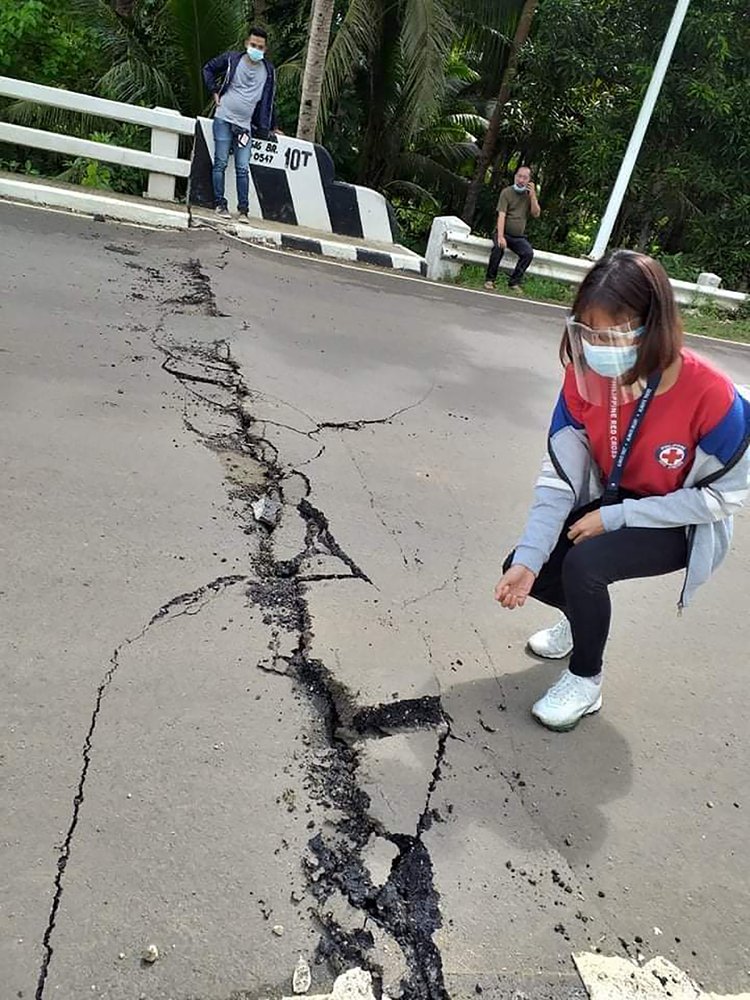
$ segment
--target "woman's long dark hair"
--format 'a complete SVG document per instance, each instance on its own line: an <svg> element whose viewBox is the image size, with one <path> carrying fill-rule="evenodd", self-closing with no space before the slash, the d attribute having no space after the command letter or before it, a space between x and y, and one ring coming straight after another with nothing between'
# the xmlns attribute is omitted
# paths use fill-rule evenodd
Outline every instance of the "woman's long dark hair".
<svg viewBox="0 0 750 1000"><path fill-rule="evenodd" d="M617 250L595 264L588 273L580 286L572 308L573 317L580 318L592 305L605 309L614 316L623 315L636 316L645 329L639 340L638 354L635 366L622 380L625 385L646 379L655 371L663 371L677 359L683 346L683 327L669 279L662 265L647 255L627 250ZM560 346L560 358L564 366L573 361L569 335L566 328Z"/></svg>

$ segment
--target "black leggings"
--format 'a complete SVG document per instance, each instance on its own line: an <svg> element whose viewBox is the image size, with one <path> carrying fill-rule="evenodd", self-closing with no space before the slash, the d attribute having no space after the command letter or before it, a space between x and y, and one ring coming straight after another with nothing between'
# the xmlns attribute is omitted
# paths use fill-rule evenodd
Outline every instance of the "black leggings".
<svg viewBox="0 0 750 1000"><path fill-rule="evenodd" d="M567 520L559 539L546 564L542 568L531 591L531 596L545 604L557 608L567 616L571 624L574 644L569 670L579 676L595 676L601 671L603 655L609 632L611 619L611 604L608 590L609 584L622 580L664 575L685 568L687 557L686 532L684 528L657 529L643 528L625 528L598 536L575 545L567 539L568 528L587 512L598 508L598 502L574 512ZM509 568L514 556L510 554L503 569Z"/></svg>

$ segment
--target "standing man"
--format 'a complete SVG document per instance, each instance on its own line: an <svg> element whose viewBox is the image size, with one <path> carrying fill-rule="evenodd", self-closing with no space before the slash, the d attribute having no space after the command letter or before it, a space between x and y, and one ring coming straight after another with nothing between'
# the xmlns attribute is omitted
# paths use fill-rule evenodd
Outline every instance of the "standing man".
<svg viewBox="0 0 750 1000"><path fill-rule="evenodd" d="M499 266L505 250L508 246L518 259L516 266L509 280L508 287L510 291L518 292L523 277L533 258L533 248L524 234L529 213L534 218L540 217L541 209L536 195L535 186L531 179L531 169L522 165L515 173L514 184L503 189L499 197L497 226L493 234L493 248L490 256L484 288L493 291Z"/></svg>
<svg viewBox="0 0 750 1000"><path fill-rule="evenodd" d="M249 166L252 147L251 136L253 130L262 137L268 137L275 129L275 102L276 70L266 56L267 32L261 28L251 27L245 42L245 50L226 52L208 61L203 68L203 78L206 86L213 95L215 106L213 133L215 149L213 165L213 184L216 213L224 218L229 216L225 192L225 174L230 151L234 153L239 215L247 218L249 206Z"/></svg>

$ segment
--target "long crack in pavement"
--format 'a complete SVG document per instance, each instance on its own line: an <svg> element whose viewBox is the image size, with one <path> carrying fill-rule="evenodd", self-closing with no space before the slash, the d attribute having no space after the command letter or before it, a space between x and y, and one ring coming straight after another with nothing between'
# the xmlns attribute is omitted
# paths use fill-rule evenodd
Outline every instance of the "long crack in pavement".
<svg viewBox="0 0 750 1000"><path fill-rule="evenodd" d="M120 657L123 650L144 638L152 626L164 620L186 614L197 614L212 599L226 588L248 580L245 576L233 575L220 577L190 592L179 595L169 600L156 611L137 635L127 638L115 648L97 689L89 725L81 750L82 766L73 800L72 816L60 849L54 883L54 889L50 911L42 942L43 955L35 993L36 1000L43 1000L46 983L54 951L52 941L63 893L65 872L71 855L73 840L85 799L85 787L90 766L94 738L106 693L120 665Z"/></svg>
<svg viewBox="0 0 750 1000"><path fill-rule="evenodd" d="M258 547L253 562L254 576L222 576L191 592L171 598L157 610L139 634L125 640L115 650L97 690L90 725L82 747L82 767L74 799L72 817L58 860L54 894L43 942L43 956L35 998L42 1000L54 951L53 937L76 830L84 803L86 781L95 748L95 732L122 649L143 638L148 630L169 617L195 614L227 587L243 585L250 600L265 613L264 623L293 639L291 644L277 642L270 661L257 664L259 669L286 676L309 700L324 721L330 752L308 761L308 792L334 817L308 842L309 854L300 860L317 906L314 916L321 931L315 961L326 962L333 977L354 965L371 972L378 997L387 978L389 995L418 1000L447 1000L440 953L432 937L442 922L430 857L423 838L433 821L432 797L439 782L451 723L438 698L431 696L357 709L350 694L323 662L311 655L312 624L307 601L308 588L324 580L354 580L373 585L365 570L337 542L326 515L310 502L311 483L301 469L285 467L275 445L265 438L261 422L252 415L253 395L225 340L179 342L164 333L165 319L175 313L221 318L209 277L196 259L174 266L181 290L160 301L164 311L151 339L164 358L162 366L185 390L183 417L186 427L218 455L252 463L261 474L253 485L226 476L229 498L240 505L240 530L255 536ZM438 731L434 766L413 836L386 830L368 814L369 796L359 787L357 738L377 739L422 728ZM282 503L283 517L299 517L304 525L304 546L292 559L275 558L273 532L254 519L251 505L264 492ZM385 884L375 885L362 854L374 837L389 843L395 852ZM345 432L387 422L424 401L420 400L382 419L318 423L308 437L331 431ZM139 271L138 298L159 294L168 282L158 270L124 262ZM305 574L306 560L322 553L341 568L334 572ZM189 414L188 402L222 424L217 428L199 428ZM400 977L384 968L383 954L402 953Z"/></svg>

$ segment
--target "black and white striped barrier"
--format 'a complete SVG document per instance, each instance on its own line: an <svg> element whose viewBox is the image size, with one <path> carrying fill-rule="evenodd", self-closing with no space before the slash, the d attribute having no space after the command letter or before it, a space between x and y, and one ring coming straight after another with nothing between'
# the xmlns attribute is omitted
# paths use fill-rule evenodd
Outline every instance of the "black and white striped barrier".
<svg viewBox="0 0 750 1000"><path fill-rule="evenodd" d="M322 232L392 244L398 243L398 228L392 208L381 194L371 189L336 181L333 160L324 147L305 141L280 135L274 141L252 138L249 209L251 217L309 228ZM198 118L190 177L190 204L213 207L212 167L214 147L212 119ZM236 187L233 164L231 160L226 173L226 196L231 207L236 206Z"/></svg>
<svg viewBox="0 0 750 1000"><path fill-rule="evenodd" d="M373 265L385 268L415 273L425 277L427 273L427 265L425 260L417 254L402 248L394 248L394 251L356 245L342 241L329 240L275 230L262 228L262 222L256 225L252 221L248 223L237 223L235 232L239 238L251 242L274 246L284 249L324 256L344 261Z"/></svg>

